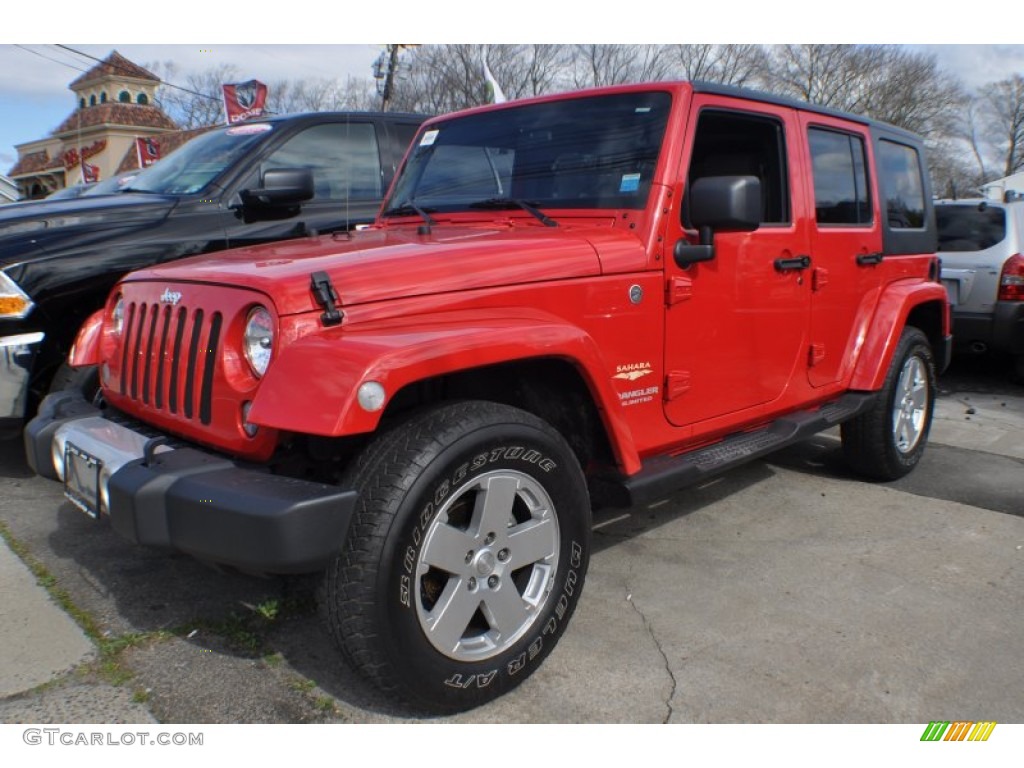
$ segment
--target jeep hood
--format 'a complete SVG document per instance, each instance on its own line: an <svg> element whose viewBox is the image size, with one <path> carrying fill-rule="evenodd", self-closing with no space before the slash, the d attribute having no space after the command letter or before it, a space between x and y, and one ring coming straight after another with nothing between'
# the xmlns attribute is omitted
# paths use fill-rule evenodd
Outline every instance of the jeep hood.
<svg viewBox="0 0 1024 768"><path fill-rule="evenodd" d="M343 307L404 297L440 294L499 286L601 275L603 253L614 253L619 264L624 253L640 267L645 258L642 245L635 235L605 227L503 229L438 225L431 234L421 235L411 228L374 230L355 233L349 238L343 236L310 238L222 252L160 265L133 273L129 279L175 283L202 282L251 288L272 297L278 313L284 315L317 310L310 288L311 273L327 272Z"/></svg>
<svg viewBox="0 0 1024 768"><path fill-rule="evenodd" d="M25 202L0 207L0 268L33 255L41 256L56 251L81 239L94 239L99 232L128 230L152 227L164 219L177 202L175 197L126 192L109 195L62 200Z"/></svg>

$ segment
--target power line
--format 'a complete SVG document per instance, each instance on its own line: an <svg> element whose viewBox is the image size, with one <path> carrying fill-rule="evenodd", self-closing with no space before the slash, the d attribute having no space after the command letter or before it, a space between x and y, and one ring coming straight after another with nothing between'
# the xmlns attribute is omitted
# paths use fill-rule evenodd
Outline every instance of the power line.
<svg viewBox="0 0 1024 768"><path fill-rule="evenodd" d="M76 70L82 72L86 72L87 70L76 66L70 63L56 59L22 45L18 44L15 44L16 47L50 61Z"/></svg>
<svg viewBox="0 0 1024 768"><path fill-rule="evenodd" d="M124 74L132 74L129 70L113 62L109 62L65 45L55 44L55 47L62 49L97 62L103 64L110 66ZM160 85L182 91L189 94L214 101L221 101L220 97L213 96L195 91L166 81L161 78Z"/></svg>

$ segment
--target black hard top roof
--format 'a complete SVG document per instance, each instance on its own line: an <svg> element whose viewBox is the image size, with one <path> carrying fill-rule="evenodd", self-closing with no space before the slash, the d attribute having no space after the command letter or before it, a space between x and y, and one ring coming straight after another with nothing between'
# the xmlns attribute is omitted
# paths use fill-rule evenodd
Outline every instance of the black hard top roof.
<svg viewBox="0 0 1024 768"><path fill-rule="evenodd" d="M882 130L890 134L894 134L920 142L921 136L898 126L858 114L846 112L799 100L757 90L702 81L690 81L695 93L707 93L757 101L802 110L846 120Z"/></svg>

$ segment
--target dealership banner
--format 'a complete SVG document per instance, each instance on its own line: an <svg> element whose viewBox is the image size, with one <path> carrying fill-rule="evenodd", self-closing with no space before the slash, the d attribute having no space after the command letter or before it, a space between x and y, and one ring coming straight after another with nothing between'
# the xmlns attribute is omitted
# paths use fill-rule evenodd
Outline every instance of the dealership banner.
<svg viewBox="0 0 1024 768"><path fill-rule="evenodd" d="M83 159L81 163L82 169L82 177L83 183L89 184L99 182L100 171L99 166L88 163Z"/></svg>
<svg viewBox="0 0 1024 768"><path fill-rule="evenodd" d="M223 85L223 93L227 123L231 124L262 115L267 97L268 89L266 85L256 80L251 80L243 83Z"/></svg>
<svg viewBox="0 0 1024 768"><path fill-rule="evenodd" d="M139 168L143 169L148 167L160 159L160 146L158 141L153 138L141 138L136 138L136 144Z"/></svg>

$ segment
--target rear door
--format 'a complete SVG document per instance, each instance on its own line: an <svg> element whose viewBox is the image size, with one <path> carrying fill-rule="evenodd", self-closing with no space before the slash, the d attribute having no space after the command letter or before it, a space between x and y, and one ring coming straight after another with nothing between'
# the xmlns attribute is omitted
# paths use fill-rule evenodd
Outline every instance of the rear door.
<svg viewBox="0 0 1024 768"><path fill-rule="evenodd" d="M867 128L821 115L806 113L801 115L810 176L807 181L815 213L810 232L810 251L812 266L809 272L811 314L806 376L813 387L822 387L841 380L850 370L856 358L856 348L863 337L875 303L880 282L877 266L882 258L882 240L878 208L872 175L871 144Z"/></svg>

